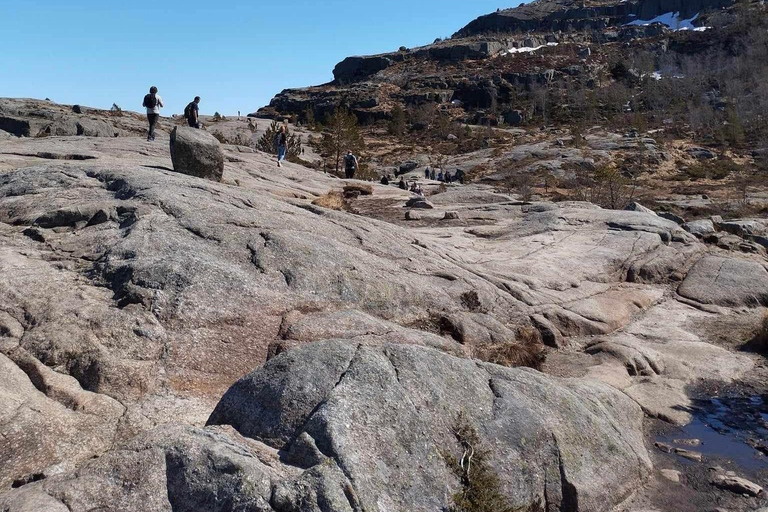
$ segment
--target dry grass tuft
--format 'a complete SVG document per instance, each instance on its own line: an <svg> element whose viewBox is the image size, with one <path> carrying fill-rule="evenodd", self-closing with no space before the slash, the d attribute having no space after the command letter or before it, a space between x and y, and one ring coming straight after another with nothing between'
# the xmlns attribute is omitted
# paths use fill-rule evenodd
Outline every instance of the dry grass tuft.
<svg viewBox="0 0 768 512"><path fill-rule="evenodd" d="M479 359L491 363L509 367L528 367L540 370L546 358L545 349L538 332L533 328L528 326L519 328L515 342L499 343L476 348L475 356Z"/></svg>
<svg viewBox="0 0 768 512"><path fill-rule="evenodd" d="M343 211L348 209L348 205L341 192L335 191L331 191L315 199L311 204L329 209Z"/></svg>
<svg viewBox="0 0 768 512"><path fill-rule="evenodd" d="M361 183L353 183L344 186L343 191L345 195L352 192L359 192L359 195L367 196L368 195L372 195L374 191L373 186L367 184Z"/></svg>
<svg viewBox="0 0 768 512"><path fill-rule="evenodd" d="M452 430L461 451L461 458L450 455L443 455L447 463L462 483L462 491L453 496L453 506L449 508L449 512L515 512L508 502L503 492L500 480L488 462L489 454L475 428L464 413L460 413Z"/></svg>

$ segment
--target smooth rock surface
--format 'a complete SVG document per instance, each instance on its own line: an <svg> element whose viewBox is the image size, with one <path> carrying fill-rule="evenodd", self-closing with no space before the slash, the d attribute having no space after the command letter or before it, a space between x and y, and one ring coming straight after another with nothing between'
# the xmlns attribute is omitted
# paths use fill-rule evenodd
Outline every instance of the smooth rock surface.
<svg viewBox="0 0 768 512"><path fill-rule="evenodd" d="M232 425L242 434L283 451L287 459L300 466L313 466L320 453L332 458L345 473L364 509L433 510L447 506L457 480L439 453L448 452L460 457L452 431L462 411L490 449L490 459L513 506L522 508L538 502L559 508L576 500L585 511L618 502L630 492L631 482L644 478L650 467L640 433L642 414L631 399L607 386L572 380L555 380L530 370L512 369L460 359L426 348L397 345L361 346L334 342L319 342L278 356L237 383L223 398L207 423ZM403 464L404 460L419 460L419 464Z"/></svg>

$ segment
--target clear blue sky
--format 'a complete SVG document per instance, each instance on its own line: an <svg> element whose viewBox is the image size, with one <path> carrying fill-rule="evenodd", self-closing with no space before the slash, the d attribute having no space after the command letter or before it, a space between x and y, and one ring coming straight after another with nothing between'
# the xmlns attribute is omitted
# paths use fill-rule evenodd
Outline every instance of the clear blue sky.
<svg viewBox="0 0 768 512"><path fill-rule="evenodd" d="M429 43L438 37L447 37L478 16L519 4L519 0L500 5L499 0L179 0L0 0L0 97L51 98L55 102L107 108L115 102L126 110L141 110L141 102L150 85L156 85L165 101L164 115L182 112L185 104L196 95L202 96L201 112L211 114L216 110L226 115L251 112L264 105L281 89L321 84L332 79L332 67L346 56L394 51L402 45L411 47Z"/></svg>

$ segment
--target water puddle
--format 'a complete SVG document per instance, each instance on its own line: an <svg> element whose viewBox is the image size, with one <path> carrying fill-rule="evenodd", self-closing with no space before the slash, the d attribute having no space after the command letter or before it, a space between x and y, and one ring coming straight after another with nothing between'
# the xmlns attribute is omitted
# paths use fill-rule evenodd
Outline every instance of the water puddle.
<svg viewBox="0 0 768 512"><path fill-rule="evenodd" d="M666 432L657 437L657 443L678 451L679 456L686 451L700 453L705 460L724 459L746 470L758 471L768 469L768 396L752 396L754 397L713 398L706 400L697 400L692 411L694 420L687 426Z"/></svg>

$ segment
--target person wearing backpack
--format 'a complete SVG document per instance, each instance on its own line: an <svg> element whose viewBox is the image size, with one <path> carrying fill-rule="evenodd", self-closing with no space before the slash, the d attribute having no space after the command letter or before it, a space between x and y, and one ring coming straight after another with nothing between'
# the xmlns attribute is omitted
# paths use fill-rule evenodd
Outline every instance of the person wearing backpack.
<svg viewBox="0 0 768 512"><path fill-rule="evenodd" d="M287 137L286 128L283 124L275 137L274 143L277 149L278 157L277 163L278 167L281 167L281 162L286 159L287 147Z"/></svg>
<svg viewBox="0 0 768 512"><path fill-rule="evenodd" d="M357 157L354 156L350 149L344 157L345 171L345 175L346 179L353 179L356 171L357 171L359 166Z"/></svg>
<svg viewBox="0 0 768 512"><path fill-rule="evenodd" d="M152 86L149 93L144 98L143 105L147 110L147 117L149 125L148 141L155 141L155 129L160 113L160 109L164 106L161 98L158 94L158 87Z"/></svg>
<svg viewBox="0 0 768 512"><path fill-rule="evenodd" d="M200 97L196 96L193 101L188 104L185 108L184 112L184 116L187 121L189 126L193 128L200 129L199 116L199 109Z"/></svg>

